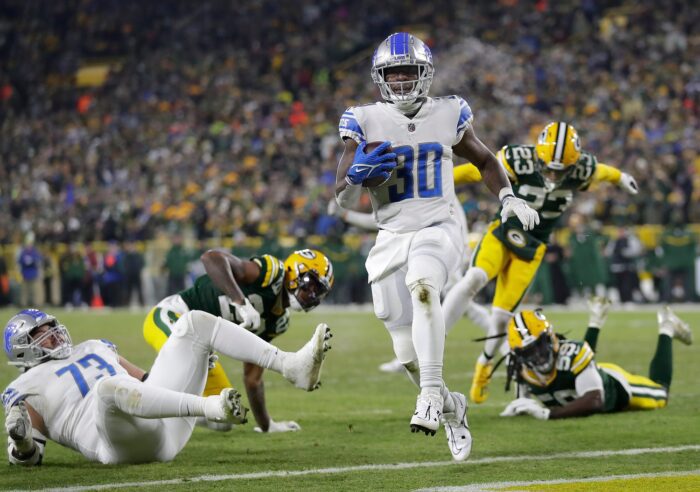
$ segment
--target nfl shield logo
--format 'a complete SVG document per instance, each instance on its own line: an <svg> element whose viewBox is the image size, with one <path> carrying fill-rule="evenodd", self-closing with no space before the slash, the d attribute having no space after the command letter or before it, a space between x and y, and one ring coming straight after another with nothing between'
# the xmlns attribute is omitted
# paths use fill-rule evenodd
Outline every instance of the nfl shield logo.
<svg viewBox="0 0 700 492"><path fill-rule="evenodd" d="M415 124L413 123L409 123L408 126L408 131L410 132L414 132L415 130Z"/></svg>

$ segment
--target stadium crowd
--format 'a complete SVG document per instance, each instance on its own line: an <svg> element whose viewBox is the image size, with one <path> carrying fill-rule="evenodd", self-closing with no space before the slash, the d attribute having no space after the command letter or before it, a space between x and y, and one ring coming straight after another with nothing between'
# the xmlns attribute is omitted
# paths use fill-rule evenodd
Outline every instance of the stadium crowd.
<svg viewBox="0 0 700 492"><path fill-rule="evenodd" d="M336 121L347 106L377 99L369 74L369 58L376 41L401 28L414 30L433 47L437 75L431 94L461 94L474 109L476 133L494 150L507 143L532 142L546 121L561 119L572 122L580 132L584 149L637 177L641 193L633 197L607 186L579 196L572 209L587 222L621 227L659 223L679 230L700 220L700 37L694 28L700 21L700 12L690 0L666 2L662 9L655 1L501 1L477 4L446 0L420 4L395 0L386 0L377 13L373 2L279 2L268 0L236 3L208 0L197 2L73 1L6 1L0 8L0 245L21 245L29 238L48 251L54 244L143 241L174 233L190 234L197 240L264 238L323 236L335 241L350 228L325 210L331 196L340 146ZM598 252L610 259L603 283L620 280L620 292L629 290L623 273L647 260L646 271L656 272L658 286L668 281L672 267L651 261L663 257L663 242L652 254L641 247L628 262L625 231L617 237L601 239ZM497 202L486 195L484 186L459 189L472 230L480 231L496 210ZM95 85L79 84L79 68L109 66L105 82ZM62 266L54 273L66 284Z"/></svg>

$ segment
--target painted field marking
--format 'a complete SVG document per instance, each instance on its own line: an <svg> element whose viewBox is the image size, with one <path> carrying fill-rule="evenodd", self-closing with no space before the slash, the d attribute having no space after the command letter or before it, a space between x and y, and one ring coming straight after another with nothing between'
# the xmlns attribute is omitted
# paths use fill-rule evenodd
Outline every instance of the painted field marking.
<svg viewBox="0 0 700 492"><path fill-rule="evenodd" d="M486 492L514 487L525 487L543 485L561 485L565 484L607 482L619 480L629 480L647 478L679 477L692 476L700 476L700 469L695 470L634 474L604 476L581 478L523 481L496 482L476 484L472 484L461 486L453 486L418 489L414 492Z"/></svg>
<svg viewBox="0 0 700 492"><path fill-rule="evenodd" d="M688 451L700 451L700 445L684 445L672 447L642 448L558 453L543 455L522 455L489 457L471 460L461 463L451 461L429 462L416 462L389 464L365 465L298 470L286 470L220 475L205 475L164 480L156 480L150 481L113 483L41 489L46 492L73 492L135 487L177 485L186 483L203 482L219 482L233 480L250 480L272 478L286 478L311 475L325 475L369 471L390 471L407 469L430 468L448 466L469 466L508 462L533 461L579 458L593 458L650 454L673 453Z"/></svg>

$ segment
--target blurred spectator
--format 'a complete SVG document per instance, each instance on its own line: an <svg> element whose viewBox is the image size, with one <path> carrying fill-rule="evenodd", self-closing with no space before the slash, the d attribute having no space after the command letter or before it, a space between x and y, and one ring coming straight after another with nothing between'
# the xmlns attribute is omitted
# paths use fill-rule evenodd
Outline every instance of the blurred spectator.
<svg viewBox="0 0 700 492"><path fill-rule="evenodd" d="M144 300L142 282L142 271L145 265L144 255L137 249L137 244L133 241L127 241L125 244L125 249L123 257L125 278L125 292L126 290L125 304L130 305L132 301L133 295L136 292L136 301L139 306L145 306Z"/></svg>
<svg viewBox="0 0 700 492"><path fill-rule="evenodd" d="M87 304L88 299L84 298L86 275L86 264L79 250L77 243L70 243L66 252L64 252L59 261L59 270L61 277L61 288L62 296L61 301L62 305L67 306L80 307Z"/></svg>
<svg viewBox="0 0 700 492"><path fill-rule="evenodd" d="M25 241L25 245L18 251L17 262L19 267L21 278L20 306L24 308L33 307L39 305L42 301L40 294L40 284L41 266L43 261L43 257L35 246L33 238L30 237Z"/></svg>
<svg viewBox="0 0 700 492"><path fill-rule="evenodd" d="M656 251L659 257L661 284L661 301L666 302L684 302L696 300L696 296L694 282L695 276L696 240L692 233L688 230L683 221L682 212L678 211L672 215L672 221L665 230Z"/></svg>
<svg viewBox="0 0 700 492"><path fill-rule="evenodd" d="M106 306L115 307L123 305L124 301L124 291L125 269L123 254L119 247L119 245L115 240L109 243L107 252L103 255L103 271L101 276L100 289L103 301Z"/></svg>
<svg viewBox="0 0 700 492"><path fill-rule="evenodd" d="M567 265L569 273L568 277L571 287L577 291L580 296L587 297L594 295L604 295L607 282L607 265L603 253L603 246L605 239L596 229L584 223L583 217L577 214L572 214L569 223L571 235L569 237Z"/></svg>
<svg viewBox="0 0 700 492"><path fill-rule="evenodd" d="M7 264L3 256L0 254L0 306L8 305L11 301L10 292L10 284L8 271Z"/></svg>
<svg viewBox="0 0 700 492"><path fill-rule="evenodd" d="M643 253L643 248L641 243L634 233L626 226L623 226L618 228L616 237L611 239L606 246L605 253L609 260L610 268L613 278L613 283L619 294L620 301L624 303L632 302L634 299L634 294L639 291L638 263Z"/></svg>
<svg viewBox="0 0 700 492"><path fill-rule="evenodd" d="M84 283L84 289L83 298L91 307L102 307L104 304L100 290L100 283L103 267L102 256L93 247L91 243L85 243L84 258L86 269L86 275Z"/></svg>
<svg viewBox="0 0 700 492"><path fill-rule="evenodd" d="M182 237L178 234L173 237L173 244L167 253L163 267L167 274L167 290L166 295L171 295L185 289L185 281L188 270L188 265L192 257L189 251L186 250L182 243Z"/></svg>

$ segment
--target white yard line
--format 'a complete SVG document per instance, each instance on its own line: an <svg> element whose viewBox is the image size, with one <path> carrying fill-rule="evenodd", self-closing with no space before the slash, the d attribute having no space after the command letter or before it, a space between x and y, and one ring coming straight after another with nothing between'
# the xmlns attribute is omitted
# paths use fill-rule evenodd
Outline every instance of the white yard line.
<svg viewBox="0 0 700 492"><path fill-rule="evenodd" d="M607 482L617 480L626 480L644 478L677 477L680 476L695 476L700 475L700 469L694 470L636 474L604 476L581 478L546 480L524 481L497 482L456 486L442 487L419 489L414 492L486 492L513 487L526 487L536 485L553 485L577 483L588 483Z"/></svg>
<svg viewBox="0 0 700 492"><path fill-rule="evenodd" d="M164 480L159 480L136 482L123 482L41 489L45 491L66 491L75 492L82 491L114 489L118 488L174 485L197 482L220 482L234 480L249 480L273 478L286 478L311 475L329 475L355 472L376 471L388 471L408 469L429 468L448 466L469 466L507 462L534 461L580 458L598 458L614 456L671 453L690 451L700 451L700 445L684 445L672 447L643 448L557 453L558 454L500 456L475 459L462 463L456 463L452 461L400 463L392 464L364 465L297 470L266 471L262 472L220 475L205 475Z"/></svg>

